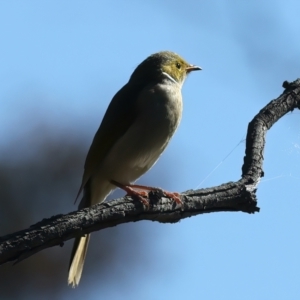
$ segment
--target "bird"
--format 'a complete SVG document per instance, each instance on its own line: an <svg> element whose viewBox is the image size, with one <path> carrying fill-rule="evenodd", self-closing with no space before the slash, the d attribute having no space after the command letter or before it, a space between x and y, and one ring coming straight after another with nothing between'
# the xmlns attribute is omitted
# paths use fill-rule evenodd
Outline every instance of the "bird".
<svg viewBox="0 0 300 300"><path fill-rule="evenodd" d="M161 51L151 55L139 64L133 72L128 82L115 94L108 107L99 128L94 137L86 158L81 185L76 200L82 192L84 193L77 209L82 209L98 203L102 203L111 192L118 187L124 189L129 195L136 196L147 206L147 202L143 198L146 192L142 191L143 187L132 184L153 166L165 149L176 130L181 120L183 104L181 90L187 76L191 71L202 70L199 66L189 64L179 55L170 51ZM79 284L90 238L90 234L75 238L71 256L69 269L68 284L75 287ZM166 195L172 197L176 202L180 202L179 194L166 193ZM150 190L146 186L144 190Z"/></svg>

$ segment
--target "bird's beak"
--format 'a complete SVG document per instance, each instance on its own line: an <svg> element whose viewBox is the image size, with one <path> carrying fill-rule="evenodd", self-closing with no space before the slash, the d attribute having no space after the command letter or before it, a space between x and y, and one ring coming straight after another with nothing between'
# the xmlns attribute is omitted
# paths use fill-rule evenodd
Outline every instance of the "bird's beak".
<svg viewBox="0 0 300 300"><path fill-rule="evenodd" d="M187 67L186 70L187 73L192 72L190 71L202 70L202 68L198 66L192 65L191 65Z"/></svg>

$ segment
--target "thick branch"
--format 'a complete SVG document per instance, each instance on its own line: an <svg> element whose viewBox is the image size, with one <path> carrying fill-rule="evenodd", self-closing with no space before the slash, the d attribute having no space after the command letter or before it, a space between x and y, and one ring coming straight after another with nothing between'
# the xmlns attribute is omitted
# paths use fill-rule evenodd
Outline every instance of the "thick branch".
<svg viewBox="0 0 300 300"><path fill-rule="evenodd" d="M265 145L265 137L267 130L271 128L279 119L289 112L293 111L296 108L300 108L299 98L300 88L300 78L289 84L286 80L283 84L285 91L277 99L273 100L264 107L253 119L249 124L246 141L246 147L244 160L244 164L242 168L242 177L250 183L253 181L253 183L257 182L264 174L262 169L263 157L263 153Z"/></svg>
<svg viewBox="0 0 300 300"><path fill-rule="evenodd" d="M256 199L256 187L263 174L262 165L266 131L285 114L296 108L300 108L300 80L290 83L284 82L285 92L277 99L272 101L255 116L248 126L244 164L242 168L242 178L236 182L230 182L217 187L197 190L190 190L182 193L182 206L176 204L157 191L149 194L149 208L143 206L140 202L127 197L118 199L64 215L55 216L49 219L45 219L27 229L0 238L0 264L15 260L20 261L46 248L58 245L62 245L65 241L84 234L125 223L143 220L149 220L167 223L173 223L185 218L205 213L223 211L240 211L250 213L259 211Z"/></svg>

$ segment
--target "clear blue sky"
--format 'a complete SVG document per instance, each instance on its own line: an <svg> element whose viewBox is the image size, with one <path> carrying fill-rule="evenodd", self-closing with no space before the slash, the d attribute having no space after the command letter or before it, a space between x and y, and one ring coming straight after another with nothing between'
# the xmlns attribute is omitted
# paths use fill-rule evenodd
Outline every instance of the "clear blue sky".
<svg viewBox="0 0 300 300"><path fill-rule="evenodd" d="M285 80L293 80L300 76L299 1L199 1L194 0L178 1L0 1L0 147L5 148L43 120L55 131L67 130L74 136L76 132L85 133L87 142L91 140L101 120L104 111L115 92L125 84L136 65L149 55L160 50L171 50L178 53L191 63L202 67L203 71L191 74L183 89L184 113L181 125L166 152L156 166L140 182L164 187L169 190L183 191L197 187L203 180L245 136L248 123L263 106L282 92L281 84ZM297 110L280 121L268 132L264 167L265 177L258 187L258 202L261 212L254 215L239 213L218 213L199 216L184 220L174 226L148 222L145 237L152 247L147 256L154 256L150 267L132 270L134 280L130 281L125 295L120 291L103 286L85 270L84 276L89 277L90 285L84 285L76 290L66 290L65 299L96 299L138 299L300 299L300 239L299 234L300 196L300 114ZM240 178L245 145L242 141L236 149L200 187L213 186ZM158 178L162 167L169 167L169 177L163 182L152 178ZM161 231L157 238L154 234L157 230Z"/></svg>

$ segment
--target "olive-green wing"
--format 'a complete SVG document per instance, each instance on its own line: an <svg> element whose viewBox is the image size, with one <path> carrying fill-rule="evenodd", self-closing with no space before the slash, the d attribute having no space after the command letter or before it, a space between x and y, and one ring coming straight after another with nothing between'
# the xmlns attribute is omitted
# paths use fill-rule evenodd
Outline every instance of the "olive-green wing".
<svg viewBox="0 0 300 300"><path fill-rule="evenodd" d="M101 124L95 135L92 143L87 155L84 168L84 172L81 185L76 200L88 181L94 173L98 166L103 160L107 154L119 138L125 133L135 120L136 114L136 101L140 89L135 86L135 88L127 84L113 97L113 98L107 109Z"/></svg>

